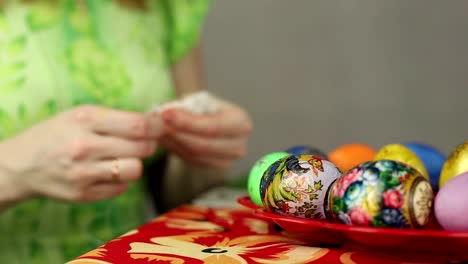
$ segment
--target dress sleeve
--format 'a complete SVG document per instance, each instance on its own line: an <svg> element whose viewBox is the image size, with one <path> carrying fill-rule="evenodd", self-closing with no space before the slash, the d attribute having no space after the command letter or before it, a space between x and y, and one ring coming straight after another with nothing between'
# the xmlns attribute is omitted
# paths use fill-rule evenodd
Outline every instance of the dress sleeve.
<svg viewBox="0 0 468 264"><path fill-rule="evenodd" d="M165 17L167 29L166 40L168 59L170 64L176 63L196 45L200 37L203 25L210 6L210 0L163 0L161 3L164 9Z"/></svg>

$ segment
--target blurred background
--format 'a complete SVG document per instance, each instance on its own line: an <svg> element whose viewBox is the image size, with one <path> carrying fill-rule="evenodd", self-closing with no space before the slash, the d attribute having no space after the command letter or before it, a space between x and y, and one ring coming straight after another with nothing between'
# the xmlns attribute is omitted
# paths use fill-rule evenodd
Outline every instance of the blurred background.
<svg viewBox="0 0 468 264"><path fill-rule="evenodd" d="M259 157L267 153L286 149L298 144L315 146L327 152L345 143L366 143L378 148L386 144L410 141L419 141L431 144L447 153L467 139L468 129L468 1L462 0L441 1L437 0L313 0L277 1L219 0L213 2L203 36L205 63L209 89L216 94L234 101L247 108L253 118L255 127L247 157L236 164L232 174L238 174L248 170Z"/></svg>

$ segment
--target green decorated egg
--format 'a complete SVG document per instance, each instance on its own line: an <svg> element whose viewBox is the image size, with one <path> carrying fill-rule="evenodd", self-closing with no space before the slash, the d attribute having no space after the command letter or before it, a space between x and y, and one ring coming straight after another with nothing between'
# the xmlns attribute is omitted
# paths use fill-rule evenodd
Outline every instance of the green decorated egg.
<svg viewBox="0 0 468 264"><path fill-rule="evenodd" d="M262 176L266 169L273 163L279 159L290 155L285 152L274 152L265 155L257 161L251 169L249 174L247 186L248 188L248 193L253 203L257 205L262 206L262 200L260 194L260 184Z"/></svg>

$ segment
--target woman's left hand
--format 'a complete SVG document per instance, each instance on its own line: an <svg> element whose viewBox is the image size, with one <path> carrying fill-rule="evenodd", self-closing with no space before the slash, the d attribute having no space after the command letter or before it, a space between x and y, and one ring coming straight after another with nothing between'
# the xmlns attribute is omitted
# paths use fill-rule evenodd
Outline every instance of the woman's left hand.
<svg viewBox="0 0 468 264"><path fill-rule="evenodd" d="M238 106L228 102L219 100L219 111L215 113L205 114L196 114L180 109L167 109L161 113L161 117L169 128L169 132L160 139L159 143L171 152L176 154L186 162L192 165L200 167L227 168L231 166L234 161L244 156L247 151L247 142L252 130L252 122L248 114L245 110Z"/></svg>

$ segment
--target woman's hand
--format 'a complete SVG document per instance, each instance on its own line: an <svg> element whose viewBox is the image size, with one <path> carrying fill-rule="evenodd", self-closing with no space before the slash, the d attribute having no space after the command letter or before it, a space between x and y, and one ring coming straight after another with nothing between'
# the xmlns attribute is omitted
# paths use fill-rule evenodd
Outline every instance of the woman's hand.
<svg viewBox="0 0 468 264"><path fill-rule="evenodd" d="M15 137L0 143L0 168L5 173L1 174L4 181L10 182L18 194L19 200L38 195L46 196L62 200L79 202L94 201L113 197L125 191L128 183L139 178L142 173L142 164L141 159L154 153L156 146L156 140L163 132L162 121L143 114L116 110L95 106L81 106L62 113L50 119L36 125Z"/></svg>
<svg viewBox="0 0 468 264"><path fill-rule="evenodd" d="M230 103L217 99L220 107L220 111L210 114L194 114L184 110L178 109L168 109L160 113L169 132L164 134L161 138L159 142L170 151L176 154L186 162L193 165L202 167L227 168L236 160L244 156L247 150L247 141L252 129L252 122L248 114L240 107Z"/></svg>

